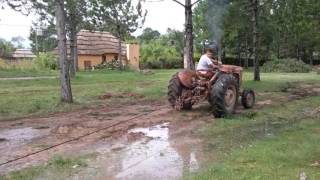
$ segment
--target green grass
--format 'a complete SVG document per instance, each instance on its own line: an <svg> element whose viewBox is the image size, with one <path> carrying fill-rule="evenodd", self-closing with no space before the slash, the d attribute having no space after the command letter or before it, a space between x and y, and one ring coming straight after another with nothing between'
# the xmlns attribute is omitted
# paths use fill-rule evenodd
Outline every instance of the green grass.
<svg viewBox="0 0 320 180"><path fill-rule="evenodd" d="M58 75L58 71L49 70L47 69L41 68L36 64L34 60L23 60L15 61L9 60L5 61L1 59L0 60L0 78L20 77L25 77L44 76L56 76Z"/></svg>
<svg viewBox="0 0 320 180"><path fill-rule="evenodd" d="M320 178L320 174L319 167L315 167L311 166L314 162L319 161L320 147L320 122L313 119L306 119L306 121L294 127L286 129L286 130L276 137L267 139L256 143L247 148L234 150L228 158L222 163L214 165L211 167L191 178L194 179L266 179L270 180L285 179L291 180L292 179L299 179L299 174L305 172L310 180L316 180Z"/></svg>
<svg viewBox="0 0 320 180"><path fill-rule="evenodd" d="M58 71L43 69L27 69L23 70L17 69L1 69L0 67L0 78L4 78L21 77L31 77L48 76L58 76Z"/></svg>
<svg viewBox="0 0 320 180"><path fill-rule="evenodd" d="M30 115L37 115L60 111L67 111L88 106L94 106L114 101L115 99L104 101L98 99L98 96L105 93L124 92L130 92L143 94L146 96L143 100L157 100L165 96L167 87L167 82L175 70L165 70L163 71L158 71L153 75L146 76L140 73L134 72L105 71L83 72L79 72L76 78L72 79L72 89L75 102L73 105L63 104L59 103L60 94L59 83L59 79L33 80L25 80L1 81L0 88L0 120L9 119ZM129 98L127 99L122 99L122 101L133 101Z"/></svg>
<svg viewBox="0 0 320 180"><path fill-rule="evenodd" d="M5 176L0 176L0 180L24 180L45 179L64 179L74 174L80 170L78 169L80 169L87 166L87 160L88 160L95 157L94 153L81 156L77 157L68 157L56 156L51 159L46 165L40 166L36 166L23 169L24 170L16 171L12 172Z"/></svg>
<svg viewBox="0 0 320 180"><path fill-rule="evenodd" d="M313 163L320 160L320 120L320 110L319 112L320 97L312 97L301 100L299 100L273 107L266 108L256 112L248 112L242 115L220 119L215 123L201 130L200 133L206 140L204 149L208 155L213 154L217 157L213 163L209 163L209 167L204 169L199 173L186 178L193 179L283 179L298 179L299 173L304 172L308 175L309 179L320 179L320 174L319 167L315 167L309 166Z"/></svg>
<svg viewBox="0 0 320 180"><path fill-rule="evenodd" d="M1 81L0 88L0 120L17 118L29 115L40 115L47 114L52 112L67 111L84 107L108 103L112 103L112 99L107 101L98 100L98 96L105 93L120 92L128 92L144 94L145 96L144 100L153 100L164 99L167 91L167 84L171 76L178 70L156 70L155 74L146 76L140 73L134 72L105 71L83 72L79 72L76 78L72 79L72 87L75 103L71 105L59 103L60 94L59 83L59 79L35 80L27 80ZM268 91L271 92L281 91L288 81L296 81L319 82L319 76L313 73L305 74L261 74L262 82L256 82L252 81L252 73L245 73L244 78L244 86L262 92ZM120 101L133 101L129 97Z"/></svg>

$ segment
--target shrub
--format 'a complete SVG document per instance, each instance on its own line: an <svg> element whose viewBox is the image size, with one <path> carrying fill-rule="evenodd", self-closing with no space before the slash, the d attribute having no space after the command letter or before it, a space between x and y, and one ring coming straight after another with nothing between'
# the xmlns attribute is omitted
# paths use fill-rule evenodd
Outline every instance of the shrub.
<svg viewBox="0 0 320 180"><path fill-rule="evenodd" d="M162 68L169 69L182 68L183 66L183 60L181 59L161 59L159 60L149 60L142 62L141 63L141 67L144 69L164 69Z"/></svg>
<svg viewBox="0 0 320 180"><path fill-rule="evenodd" d="M110 62L105 61L107 62L103 62L97 65L95 65L93 69L96 70L118 70L120 69L120 65L119 61L114 60ZM125 71L130 71L133 69L130 69L130 67L126 65L124 65L122 70Z"/></svg>
<svg viewBox="0 0 320 180"><path fill-rule="evenodd" d="M56 58L53 54L49 53L39 53L39 54L35 59L36 64L41 68L45 68L49 69L54 70L58 69L58 62Z"/></svg>
<svg viewBox="0 0 320 180"><path fill-rule="evenodd" d="M307 73L311 71L312 69L312 67L306 64L302 61L294 59L275 59L275 60L267 62L264 64L261 70L263 72L274 72L291 73Z"/></svg>
<svg viewBox="0 0 320 180"><path fill-rule="evenodd" d="M94 69L100 70L104 69L115 70L113 69L118 69L119 67L118 63L112 62L104 62L100 64L94 66Z"/></svg>

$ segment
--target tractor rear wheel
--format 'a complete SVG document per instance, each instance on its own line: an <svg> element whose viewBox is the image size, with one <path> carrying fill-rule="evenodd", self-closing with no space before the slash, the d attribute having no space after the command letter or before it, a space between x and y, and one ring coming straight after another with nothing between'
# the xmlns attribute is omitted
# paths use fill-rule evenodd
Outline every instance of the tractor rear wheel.
<svg viewBox="0 0 320 180"><path fill-rule="evenodd" d="M213 113L215 117L224 117L222 116L233 114L236 108L238 100L239 94L239 90L237 78L232 75L228 74L222 74L215 83L212 87L210 92L209 101L212 107Z"/></svg>
<svg viewBox="0 0 320 180"><path fill-rule="evenodd" d="M173 75L171 80L169 81L168 92L168 100L172 108L176 108L177 101L179 100L182 94L182 92L183 88L184 88L180 82L179 77L178 79L178 74L174 74L176 75ZM180 107L184 110L188 110L192 109L192 103L190 102L183 102L182 107Z"/></svg>

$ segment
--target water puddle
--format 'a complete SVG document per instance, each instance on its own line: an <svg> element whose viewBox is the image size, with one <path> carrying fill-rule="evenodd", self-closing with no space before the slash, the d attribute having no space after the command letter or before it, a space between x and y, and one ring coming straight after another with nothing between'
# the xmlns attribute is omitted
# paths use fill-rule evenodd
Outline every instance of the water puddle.
<svg viewBox="0 0 320 180"><path fill-rule="evenodd" d="M0 139L6 139L8 141L25 141L30 140L36 137L41 135L40 131L36 129L30 128L32 127L28 127L26 128L16 129L4 130L0 130Z"/></svg>
<svg viewBox="0 0 320 180"><path fill-rule="evenodd" d="M34 129L30 127L25 128L15 129L10 129L0 130L0 152L1 156L0 161L4 160L1 158L6 158L12 154L12 152L13 152L19 149L19 147L31 142L33 139L41 137L47 134L48 134L49 130L44 130Z"/></svg>
<svg viewBox="0 0 320 180"><path fill-rule="evenodd" d="M185 173L194 172L198 170L200 165L197 157L198 153L192 149L190 145L185 140L179 141L179 139L171 139L171 130L168 122L163 124L154 126L147 128L136 128L128 131L127 137L134 134L143 134L143 137L138 141L131 143L119 143L109 146L97 148L99 155L95 161L95 163L91 169L95 169L93 172L84 174L99 174L87 179L118 179L133 180L140 179L138 180L151 179L181 179Z"/></svg>

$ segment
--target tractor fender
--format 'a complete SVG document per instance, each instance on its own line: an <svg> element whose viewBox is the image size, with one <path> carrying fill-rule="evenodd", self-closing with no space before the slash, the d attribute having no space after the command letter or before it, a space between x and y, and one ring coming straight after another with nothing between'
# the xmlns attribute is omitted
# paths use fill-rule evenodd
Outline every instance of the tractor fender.
<svg viewBox="0 0 320 180"><path fill-rule="evenodd" d="M181 84L187 88L192 88L197 78L197 75L195 71L189 70L184 70L180 72L179 71L178 76L179 80Z"/></svg>
<svg viewBox="0 0 320 180"><path fill-rule="evenodd" d="M241 86L242 82L242 80L243 68L239 66L229 65L223 65L219 68L220 72L221 72L229 74L232 74L237 78L239 87Z"/></svg>
<svg viewBox="0 0 320 180"><path fill-rule="evenodd" d="M218 69L221 71L225 73L229 73L230 75L230 73L235 74L241 74L243 70L243 68L239 66L229 65L223 65Z"/></svg>

